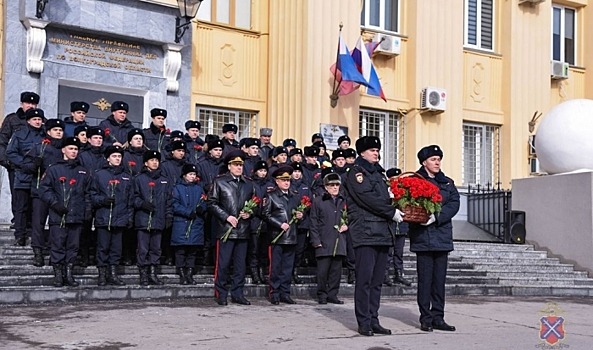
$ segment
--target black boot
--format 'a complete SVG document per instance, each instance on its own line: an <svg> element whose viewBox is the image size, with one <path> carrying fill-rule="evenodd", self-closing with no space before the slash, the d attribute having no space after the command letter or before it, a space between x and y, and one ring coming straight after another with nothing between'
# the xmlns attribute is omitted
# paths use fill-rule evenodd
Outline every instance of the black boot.
<svg viewBox="0 0 593 350"><path fill-rule="evenodd" d="M44 259L42 253L42 249L40 248L33 248L34 256L33 261L33 265L37 267L42 267L46 264L44 264Z"/></svg>
<svg viewBox="0 0 593 350"><path fill-rule="evenodd" d="M109 266L108 275L108 280L109 284L117 286L124 286L125 284L119 277L117 269L117 265L111 265Z"/></svg>
<svg viewBox="0 0 593 350"><path fill-rule="evenodd" d="M198 283L198 282L194 280L193 276L195 271L194 268L190 268L192 267L188 268L187 268L185 273L187 284L192 285L197 285Z"/></svg>
<svg viewBox="0 0 593 350"><path fill-rule="evenodd" d="M186 272L184 268L180 267L177 268L177 273L179 276L179 284L183 285L187 285L188 284L187 279Z"/></svg>
<svg viewBox="0 0 593 350"><path fill-rule="evenodd" d="M159 279L157 275L157 272L156 265L151 265L149 268L149 272L148 279L150 284L155 285L162 285L165 283Z"/></svg>
<svg viewBox="0 0 593 350"><path fill-rule="evenodd" d="M268 284L269 281L269 277L266 273L264 269L264 268L259 267L261 268L258 268L259 275L261 276L261 280L263 284Z"/></svg>
<svg viewBox="0 0 593 350"><path fill-rule="evenodd" d="M87 267L89 263L89 259L88 250L86 249L82 249L79 256L78 257L78 263L77 265L81 267Z"/></svg>
<svg viewBox="0 0 593 350"><path fill-rule="evenodd" d="M385 286L393 286L393 284L390 277L389 272L389 270L386 270L385 272L383 284Z"/></svg>
<svg viewBox="0 0 593 350"><path fill-rule="evenodd" d="M65 284L72 287L76 287L79 286L79 282L75 281L73 277L73 264L70 263L65 266L65 273L66 277Z"/></svg>
<svg viewBox="0 0 593 350"><path fill-rule="evenodd" d="M395 284L401 284L409 287L410 285L411 287L411 282L404 278L403 276L403 272L398 271L400 270L395 270L394 278L393 280Z"/></svg>
<svg viewBox="0 0 593 350"><path fill-rule="evenodd" d="M348 284L354 284L355 282L355 270L348 270L347 281Z"/></svg>
<svg viewBox="0 0 593 350"><path fill-rule="evenodd" d="M298 276L298 274L296 268L293 268L292 275L292 283L295 284L302 284L303 282Z"/></svg>
<svg viewBox="0 0 593 350"><path fill-rule="evenodd" d="M56 264L54 265L53 266L54 274L54 278L53 283L54 287L61 287L64 285L63 274L63 266L60 264Z"/></svg>
<svg viewBox="0 0 593 350"><path fill-rule="evenodd" d="M148 286L149 284L148 270L148 266L139 266L140 285L143 286Z"/></svg>
<svg viewBox="0 0 593 350"><path fill-rule="evenodd" d="M261 278L259 274L259 269L257 268L252 267L250 270L251 275L253 284L260 284L262 283Z"/></svg>
<svg viewBox="0 0 593 350"><path fill-rule="evenodd" d="M107 267L103 266L99 267L98 268L98 286L106 286L107 282L107 276L106 278L107 271Z"/></svg>

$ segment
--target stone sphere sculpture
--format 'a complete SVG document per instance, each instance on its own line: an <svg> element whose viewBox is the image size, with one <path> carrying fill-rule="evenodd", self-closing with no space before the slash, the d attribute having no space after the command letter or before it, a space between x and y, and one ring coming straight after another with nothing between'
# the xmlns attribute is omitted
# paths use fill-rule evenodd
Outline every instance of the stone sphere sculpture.
<svg viewBox="0 0 593 350"><path fill-rule="evenodd" d="M550 110L543 118L538 128L535 143L535 147L541 170L551 174L565 173L580 170L593 170L593 100L583 99L574 99L559 104Z"/></svg>

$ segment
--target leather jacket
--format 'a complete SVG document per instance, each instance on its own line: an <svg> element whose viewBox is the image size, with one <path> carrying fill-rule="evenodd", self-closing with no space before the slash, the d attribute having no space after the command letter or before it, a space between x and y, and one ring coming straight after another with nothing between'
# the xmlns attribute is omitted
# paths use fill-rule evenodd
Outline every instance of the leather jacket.
<svg viewBox="0 0 593 350"><path fill-rule="evenodd" d="M297 208L300 202L300 197L292 191L289 191L287 195L284 195L282 191L278 189L269 193L264 202L262 209L262 215L268 223L269 235L273 241L279 234L283 230L280 228L283 223L287 223L291 220L293 211ZM286 245L293 245L297 243L297 230L298 222L296 222L291 224L289 230L288 230L282 234L275 244Z"/></svg>
<svg viewBox="0 0 593 350"><path fill-rule="evenodd" d="M251 179L240 176L236 179L228 172L225 175L221 175L214 179L212 186L208 194L208 209L214 219L212 223L213 229L218 239L222 238L226 231L232 227L226 220L230 216L236 217L239 221L237 227L232 230L228 238L231 239L248 239L250 231L250 221L257 212L257 208L248 220L240 219L239 215L245 204L249 200L255 195L254 185Z"/></svg>

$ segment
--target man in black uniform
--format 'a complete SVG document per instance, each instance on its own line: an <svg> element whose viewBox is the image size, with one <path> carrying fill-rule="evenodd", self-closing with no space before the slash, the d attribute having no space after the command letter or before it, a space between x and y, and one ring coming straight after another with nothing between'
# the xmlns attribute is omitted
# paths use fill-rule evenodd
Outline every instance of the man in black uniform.
<svg viewBox="0 0 593 350"><path fill-rule="evenodd" d="M383 168L378 164L381 145L379 138L372 136L364 136L356 141L356 149L359 156L346 178L346 189L348 193L348 211L350 232L355 254L356 283L355 288L355 310L358 326L358 331L361 335L370 336L376 334L391 334L390 330L381 326L378 317L378 310L380 305L381 289L387 261L388 250L392 243L391 235L395 230L395 221L400 222L402 218L401 212L392 206L388 188Z"/></svg>
<svg viewBox="0 0 593 350"><path fill-rule="evenodd" d="M165 145L169 144L170 130L166 128L165 124L165 120L167 117L167 110L159 108L154 108L150 111L151 115L152 121L148 128L143 129L144 137L145 141L144 143L147 149L151 150L155 150L161 153L164 151Z"/></svg>

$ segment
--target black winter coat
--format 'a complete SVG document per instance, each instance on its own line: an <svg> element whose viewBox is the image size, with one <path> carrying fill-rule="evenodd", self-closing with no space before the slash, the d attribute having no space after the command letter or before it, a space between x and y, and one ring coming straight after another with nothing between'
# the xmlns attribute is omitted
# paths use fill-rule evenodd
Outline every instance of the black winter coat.
<svg viewBox="0 0 593 350"><path fill-rule="evenodd" d="M135 210L134 219L134 228L144 230L164 230L167 226L172 224L172 186L169 180L161 174L161 170L150 171L145 167L142 172L134 178L134 206ZM156 209L151 213L142 209L142 205L144 201L152 203Z"/></svg>
<svg viewBox="0 0 593 350"><path fill-rule="evenodd" d="M87 150L79 153L78 158L80 161L81 165L89 170L92 175L98 170L104 167L107 163L106 158L105 160L104 153L105 147L101 146L101 147L90 146Z"/></svg>
<svg viewBox="0 0 593 350"><path fill-rule="evenodd" d="M31 185L33 174L27 167L25 160L25 158L37 144L40 144L45 135L42 128L34 128L28 124L26 127L22 127L16 131L10 140L6 153L7 159L15 169L15 176L14 189L29 189Z"/></svg>
<svg viewBox="0 0 593 350"><path fill-rule="evenodd" d="M262 178L256 176L252 178L254 186L255 194L257 197L262 199L266 197L267 193L272 191L275 189L275 185L273 181L268 177ZM265 220L262 220L262 214L261 210L251 221L251 225L250 230L253 233L263 233L267 232L267 225Z"/></svg>
<svg viewBox="0 0 593 350"><path fill-rule="evenodd" d="M300 180L296 180L292 179L290 188L292 192L296 194L300 201L304 195L305 196L309 197L312 202L313 197L310 189L307 183L301 178ZM310 219L309 210L306 210L303 214L303 219L299 220L297 225L298 229L308 230L310 226Z"/></svg>
<svg viewBox="0 0 593 350"><path fill-rule="evenodd" d="M76 135L74 135L74 130L79 126L88 126L87 122L86 121L78 122L74 122L72 118L73 117L68 117L64 118L64 132L63 136L64 138L68 137L72 137Z"/></svg>
<svg viewBox="0 0 593 350"><path fill-rule="evenodd" d="M208 193L208 207L213 219L212 226L217 238L220 239L231 226L226 220L230 216L236 217L239 221L236 228L232 229L228 239L248 239L250 231L250 222L258 210L256 209L248 220L239 219L239 215L245 204L249 200L256 194L251 180L240 175L237 182L229 172L216 178L214 181L211 189Z"/></svg>
<svg viewBox="0 0 593 350"><path fill-rule="evenodd" d="M145 149L144 147L139 148L129 147L125 149L123 157L122 164L127 170L127 172L134 176L138 175L142 170L144 166L143 160L143 156Z"/></svg>
<svg viewBox="0 0 593 350"><path fill-rule="evenodd" d="M41 143L35 146L25 158L23 168L26 168L30 170L33 176L31 184L31 197L39 197L39 189L42 175L43 175L49 166L60 161L64 158L61 145L62 141L61 139L53 139L48 137L43 139ZM40 156L43 162L39 168L36 167L35 160ZM49 140L49 144L43 142Z"/></svg>
<svg viewBox="0 0 593 350"><path fill-rule="evenodd" d="M392 236L396 229L393 219L395 212L390 195L383 169L379 164L372 164L359 156L346 178L345 186L348 196L348 206L349 230L354 248L361 246L392 246Z"/></svg>
<svg viewBox="0 0 593 350"><path fill-rule="evenodd" d="M100 122L99 127L104 130L106 135L103 141L103 146L106 147L111 145L116 142L118 142L123 145L127 142L127 138L128 132L134 128L133 124L126 118L122 123L118 123L114 118L112 114L104 120Z"/></svg>
<svg viewBox="0 0 593 350"><path fill-rule="evenodd" d="M11 113L6 116L2 122L0 129L0 165L10 168L13 167L8 160L6 153L9 142L13 135L20 129L24 127L28 126L26 119L24 110L20 107L15 113ZM46 122L46 118L42 117L44 123Z"/></svg>
<svg viewBox="0 0 593 350"><path fill-rule="evenodd" d="M320 177L321 171L321 170L317 164L314 164L302 163L302 167L303 179L308 185L311 189L314 184L314 181L318 178ZM318 174L320 175L315 175Z"/></svg>
<svg viewBox="0 0 593 350"><path fill-rule="evenodd" d="M410 224L408 233L410 241L410 251L414 252L431 251L451 251L454 249L453 244L453 231L451 219L458 213L460 206L460 197L453 180L445 176L443 172L439 172L434 178L429 177L425 169L422 167L417 172L430 182L439 187L442 198L442 207L439 213L435 214L436 220L433 224L426 226L415 224Z"/></svg>
<svg viewBox="0 0 593 350"><path fill-rule="evenodd" d="M161 170L163 175L168 178L173 186L181 180L181 175L183 166L188 162L184 159L175 159L171 157L167 157L167 158L161 165Z"/></svg>
<svg viewBox="0 0 593 350"><path fill-rule="evenodd" d="M106 164L102 169L97 170L94 174L91 189L91 195L93 207L95 210L95 218L94 225L97 227L114 227L121 228L132 227L134 210L133 181L131 176L122 165L115 167ZM103 202L109 197L113 197L116 201L112 204L107 204Z"/></svg>
<svg viewBox="0 0 593 350"><path fill-rule="evenodd" d="M271 239L273 240L282 232L281 225L284 223L289 223L293 214L293 210L296 210L300 202L301 198L296 194L288 190L288 194L284 194L281 190L277 189L267 194L269 195L264 199L262 209L262 215L268 223L268 232ZM284 245L295 245L297 242L297 226L294 222L287 231L282 234L275 244Z"/></svg>
<svg viewBox="0 0 593 350"><path fill-rule="evenodd" d="M243 175L247 176L252 178L255 174L254 174L253 170L255 166L258 161L262 161L259 155L253 156L249 156L245 155L245 161L243 167Z"/></svg>
<svg viewBox="0 0 593 350"><path fill-rule="evenodd" d="M221 170L224 166L222 157L217 159L210 156L208 156L199 161L198 168L200 180L202 185L206 192L209 192L212 186L214 179L220 174Z"/></svg>
<svg viewBox="0 0 593 350"><path fill-rule="evenodd" d="M50 209L49 214L49 225L60 225L63 217L52 209L59 203L63 204L69 211L64 217L66 224L81 224L86 220L91 218L91 201L90 190L92 178L88 170L81 166L79 160L62 160L50 166L43 176L40 187L40 195L42 200L47 203Z"/></svg>
<svg viewBox="0 0 593 350"><path fill-rule="evenodd" d="M223 151L222 158L224 159L225 156L229 153L233 151L238 150L240 149L239 144L237 140L233 140L232 142L227 139L223 137L222 140L223 146Z"/></svg>
<svg viewBox="0 0 593 350"><path fill-rule="evenodd" d="M168 145L170 140L170 131L164 127L161 129L157 127L151 122L149 128L143 129L144 137L144 144L148 150L155 150L162 153L166 145Z"/></svg>
<svg viewBox="0 0 593 350"><path fill-rule="evenodd" d="M187 134L185 134L183 139L186 144L186 160L192 164L197 165L199 160L205 155L202 149L205 143L199 136L194 140Z"/></svg>
<svg viewBox="0 0 593 350"><path fill-rule="evenodd" d="M334 256L346 256L346 237L347 231L340 233L334 226L340 227L342 212L346 207L346 200L342 195L338 194L335 205L333 198L326 191L326 193L313 199L310 211L311 224L310 225L310 235L312 244L315 248L315 257ZM322 247L317 247L320 243Z"/></svg>

